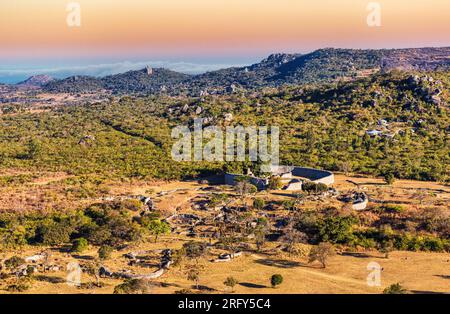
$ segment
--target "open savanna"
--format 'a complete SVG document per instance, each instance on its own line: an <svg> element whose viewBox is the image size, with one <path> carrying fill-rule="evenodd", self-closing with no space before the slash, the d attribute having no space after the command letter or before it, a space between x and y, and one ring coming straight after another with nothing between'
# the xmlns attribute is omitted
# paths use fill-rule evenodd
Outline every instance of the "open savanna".
<svg viewBox="0 0 450 314"><path fill-rule="evenodd" d="M259 253L253 248L229 262L212 262L218 255L227 251L213 247L198 262L201 266L199 285L202 292L215 293L230 293L231 289L222 284L230 275L239 282L234 289L235 293L380 293L389 285L399 283L413 293L450 293L450 253L393 251L387 259L382 253L371 249L339 250L337 255L331 257L326 268L322 268L318 263L308 263L307 253L293 256L278 249L281 242L271 241ZM165 218L175 213L190 213L204 217L211 215L207 211L194 208L192 200L205 195L205 189L212 187L225 193L234 194L232 188L218 184L209 185L205 182L185 181L105 180L94 187L78 182L74 176L61 172L29 172L13 169L1 172L0 177L9 182L0 187L0 209L7 212L64 211L80 208L109 199L142 195L151 197ZM358 189L368 194L376 203L369 202L368 209L383 202L400 205L408 212L434 207L449 211L450 187L434 182L422 182L410 180L397 180L391 185L386 185L382 179L355 175L336 174L335 188L342 193ZM151 273L158 268L159 255L155 253L149 256L146 265L131 266L123 255L132 251L148 251L166 249L179 249L184 243L194 239L182 234L173 233L159 238L157 243L149 236L114 251L111 258L101 263L112 271L129 271L139 274ZM30 289L23 293L112 293L117 285L124 281L120 279L102 278L103 287L83 289L66 284L67 271L63 269L57 272L39 273ZM51 259L62 265L75 261L82 264L96 259L98 247L90 245L88 250L79 254L70 253L66 247L28 246L0 253L0 260L15 256L27 257L45 250L51 252ZM193 281L187 280L186 267L196 261L184 260L180 265L174 266L162 276L152 282L151 293L174 293L188 288L195 291ZM263 191L246 197L249 204L254 197L272 201L281 201L293 199L294 193L279 191ZM343 207L342 203L334 198L325 198L318 200L304 199L299 210L332 206ZM381 286L368 286L367 277L371 271L366 268L370 262L377 262L381 267ZM274 289L270 285L270 277L274 274L281 274L284 278L283 284ZM83 273L82 283L95 282L94 276ZM3 279L0 283L0 293L8 293L5 289L7 282ZM277 208L272 213L282 216L288 211ZM306 252L312 247L302 243L302 249ZM209 242L204 237L193 240ZM235 202L243 201L237 198Z"/></svg>

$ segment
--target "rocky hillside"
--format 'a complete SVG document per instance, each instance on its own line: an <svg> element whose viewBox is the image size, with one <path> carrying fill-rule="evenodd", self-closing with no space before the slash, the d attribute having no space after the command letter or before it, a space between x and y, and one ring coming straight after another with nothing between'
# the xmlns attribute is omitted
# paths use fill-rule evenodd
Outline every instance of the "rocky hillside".
<svg viewBox="0 0 450 314"><path fill-rule="evenodd" d="M36 76L32 76L25 80L16 84L19 86L40 87L45 85L55 80L55 79L50 76L46 75L34 75Z"/></svg>
<svg viewBox="0 0 450 314"><path fill-rule="evenodd" d="M88 92L105 89L117 94L136 93L152 94L158 93L198 95L232 93L240 89L251 89L260 87L290 85L340 80L352 80L359 77L364 77L380 71L389 71L393 69L425 71L445 69L450 67L450 47L442 48L427 48L376 50L337 49L330 48L317 50L308 54L274 54L258 63L245 67L234 67L192 76L164 69L154 69L150 68L113 75L102 78L84 77L79 76L51 82L44 86L45 90L52 92Z"/></svg>

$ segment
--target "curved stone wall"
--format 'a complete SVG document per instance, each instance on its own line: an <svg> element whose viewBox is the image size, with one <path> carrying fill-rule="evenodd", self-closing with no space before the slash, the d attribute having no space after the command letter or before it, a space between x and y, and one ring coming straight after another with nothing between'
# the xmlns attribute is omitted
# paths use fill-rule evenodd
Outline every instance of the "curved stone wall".
<svg viewBox="0 0 450 314"><path fill-rule="evenodd" d="M294 166L292 171L292 175L306 178L316 183L322 183L328 185L330 185L334 183L334 174L330 171L314 169L315 168L300 167Z"/></svg>
<svg viewBox="0 0 450 314"><path fill-rule="evenodd" d="M272 174L279 175L283 178L287 179L291 179L291 177L287 175L290 171L294 177L302 177L310 180L315 183L322 183L328 185L334 184L334 174L329 171L316 169L312 168L292 166L272 166ZM267 183L267 180L255 177L250 177L250 181L254 184L260 189L264 188ZM226 173L224 178L225 180L225 184L231 185L235 185L235 178L243 175L236 174Z"/></svg>

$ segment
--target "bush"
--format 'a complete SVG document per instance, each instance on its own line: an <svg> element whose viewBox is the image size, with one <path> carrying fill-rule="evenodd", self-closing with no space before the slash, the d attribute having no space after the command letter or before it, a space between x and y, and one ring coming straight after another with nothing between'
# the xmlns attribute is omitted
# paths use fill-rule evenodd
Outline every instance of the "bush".
<svg viewBox="0 0 450 314"><path fill-rule="evenodd" d="M197 259L203 256L206 252L207 247L206 243L202 242L197 242L191 241L184 244L183 243L183 248L185 253L188 258L193 259Z"/></svg>
<svg viewBox="0 0 450 314"><path fill-rule="evenodd" d="M24 259L20 257L16 256L14 256L8 259L4 262L5 267L9 269L13 269L18 267L26 263Z"/></svg>
<svg viewBox="0 0 450 314"><path fill-rule="evenodd" d="M46 245L59 245L67 243L70 241L71 234L74 232L74 228L68 222L64 221L65 222L53 222L39 226L37 230L37 241L42 243Z"/></svg>
<svg viewBox="0 0 450 314"><path fill-rule="evenodd" d="M264 199L259 198L255 198L253 202L253 207L258 210L262 210L266 205L266 203Z"/></svg>
<svg viewBox="0 0 450 314"><path fill-rule="evenodd" d="M150 286L148 281L143 279L129 279L123 283L118 285L114 288L114 294L144 294L149 292L150 290Z"/></svg>
<svg viewBox="0 0 450 314"><path fill-rule="evenodd" d="M106 245L104 245L100 247L98 251L99 258L102 260L105 260L110 258L113 251L114 250L113 247Z"/></svg>
<svg viewBox="0 0 450 314"><path fill-rule="evenodd" d="M235 278L230 276L231 277L226 277L228 278L224 281L224 285L230 287L234 292L234 288L238 282Z"/></svg>
<svg viewBox="0 0 450 314"><path fill-rule="evenodd" d="M383 173L384 182L385 180L386 184L391 185L395 182L395 178L394 174L390 173L385 173L384 175Z"/></svg>
<svg viewBox="0 0 450 314"><path fill-rule="evenodd" d="M308 193L320 193L325 192L328 190L328 186L326 184L320 183L316 183L311 181L307 181L302 184L302 190Z"/></svg>
<svg viewBox="0 0 450 314"><path fill-rule="evenodd" d="M32 286L33 281L31 278L27 277L22 277L16 281L16 283L8 285L6 289L9 292L15 293L19 292L23 292L29 290Z"/></svg>
<svg viewBox="0 0 450 314"><path fill-rule="evenodd" d="M353 229L352 227L356 222L355 218L351 217L328 217L323 220L319 223L319 235L322 241L326 242L346 244L350 243L354 240Z"/></svg>
<svg viewBox="0 0 450 314"><path fill-rule="evenodd" d="M160 219L151 220L148 227L151 234L155 236L155 240L154 238L155 243L156 243L159 236L163 234L167 234L170 233L171 229L169 224L167 222L159 220Z"/></svg>
<svg viewBox="0 0 450 314"><path fill-rule="evenodd" d="M274 274L273 276L272 274L271 280L270 280L272 288L274 288L279 285L283 282L283 278L281 274Z"/></svg>
<svg viewBox="0 0 450 314"><path fill-rule="evenodd" d="M295 201L291 200L286 200L282 202L282 205L285 210L287 210L291 211L296 209L296 205Z"/></svg>
<svg viewBox="0 0 450 314"><path fill-rule="evenodd" d="M121 207L122 208L126 210L135 211L133 212L139 211L143 208L143 204L140 200L134 199L129 199L121 201L120 205Z"/></svg>
<svg viewBox="0 0 450 314"><path fill-rule="evenodd" d="M269 190L278 190L282 188L283 187L283 183L280 177L276 176L272 176L269 180L269 182L268 186Z"/></svg>
<svg viewBox="0 0 450 314"><path fill-rule="evenodd" d="M75 252L80 253L84 251L88 248L88 241L84 238L78 238L73 241L71 249L71 252Z"/></svg>
<svg viewBox="0 0 450 314"><path fill-rule="evenodd" d="M404 211L402 206L389 204L385 204L387 205L382 206L382 208L385 212L390 213L400 213Z"/></svg>
<svg viewBox="0 0 450 314"><path fill-rule="evenodd" d="M383 294L406 294L407 292L407 290L402 287L399 283L396 283L391 285L385 289L383 290Z"/></svg>

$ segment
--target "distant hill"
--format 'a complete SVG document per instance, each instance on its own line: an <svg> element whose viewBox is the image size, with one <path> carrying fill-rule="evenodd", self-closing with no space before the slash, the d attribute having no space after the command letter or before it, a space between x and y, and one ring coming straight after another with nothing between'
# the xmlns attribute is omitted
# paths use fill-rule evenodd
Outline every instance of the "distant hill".
<svg viewBox="0 0 450 314"><path fill-rule="evenodd" d="M56 80L49 83L44 86L44 90L51 92L56 92L79 93L86 93L98 91L103 89L103 86L101 80L97 78L88 76L73 76L60 80Z"/></svg>
<svg viewBox="0 0 450 314"><path fill-rule="evenodd" d="M320 49L307 54L274 54L258 63L244 67L235 67L213 71L197 75L189 75L161 68L154 69L150 68L113 75L101 78L78 76L51 82L44 86L45 90L52 92L90 92L100 90L108 90L114 93L141 93L148 94L159 93L200 95L208 93L217 94L233 92L240 88L251 89L260 87L332 81L341 79L349 80L381 71L389 71L393 69L425 71L450 68L450 47L438 48L389 49L379 50L337 49L332 48Z"/></svg>
<svg viewBox="0 0 450 314"><path fill-rule="evenodd" d="M40 87L45 85L55 80L55 79L50 76L46 75L34 75L36 76L32 76L25 80L16 84L16 85L21 86L31 86Z"/></svg>
<svg viewBox="0 0 450 314"><path fill-rule="evenodd" d="M185 74L161 68L152 68L148 67L144 69L136 71L131 71L124 73L105 77L100 80L102 85L106 89L121 93L154 93L168 91L170 92L173 87L190 78L190 75Z"/></svg>

